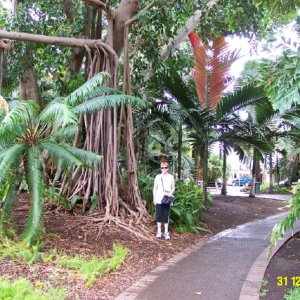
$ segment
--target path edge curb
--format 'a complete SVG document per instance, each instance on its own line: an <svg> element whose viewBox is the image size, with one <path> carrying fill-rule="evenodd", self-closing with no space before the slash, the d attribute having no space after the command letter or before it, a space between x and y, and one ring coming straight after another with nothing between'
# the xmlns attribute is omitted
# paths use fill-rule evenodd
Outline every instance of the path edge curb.
<svg viewBox="0 0 300 300"><path fill-rule="evenodd" d="M269 257L267 255L269 250L269 246L264 249L254 262L251 267L249 271L242 287L240 295L239 300L259 300L260 290L261 290L262 282L266 270L270 262L273 257L281 248L287 241L299 232L300 232L300 228L297 228L296 231L288 231L283 238L278 241L276 246L273 249Z"/></svg>

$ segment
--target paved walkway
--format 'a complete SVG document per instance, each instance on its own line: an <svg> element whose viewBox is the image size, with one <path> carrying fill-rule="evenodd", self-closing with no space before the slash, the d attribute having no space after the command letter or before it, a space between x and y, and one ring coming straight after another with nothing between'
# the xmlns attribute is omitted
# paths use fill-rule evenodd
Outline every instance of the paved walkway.
<svg viewBox="0 0 300 300"><path fill-rule="evenodd" d="M275 223L279 221L286 213L269 217L265 219L248 223L233 229L226 230L212 237L207 241L201 242L190 250L179 254L151 272L118 297L117 300L133 299L144 300L187 300L191 299L214 300L229 300L248 299L250 300L259 299L251 295L252 291L252 283L256 289L256 297L258 294L261 280L268 262L266 255L266 250L269 245L269 234ZM296 231L300 231L300 224L297 224ZM260 265L253 263L260 261ZM244 294L240 297L242 289Z"/></svg>

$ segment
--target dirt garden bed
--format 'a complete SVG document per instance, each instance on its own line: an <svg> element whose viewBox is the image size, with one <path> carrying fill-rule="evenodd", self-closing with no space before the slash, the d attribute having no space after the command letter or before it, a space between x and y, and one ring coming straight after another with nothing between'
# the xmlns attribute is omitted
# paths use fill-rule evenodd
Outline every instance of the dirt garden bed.
<svg viewBox="0 0 300 300"><path fill-rule="evenodd" d="M0 261L0 275L6 275L12 278L24 277L29 279L33 284L37 282L46 283L53 287L62 286L67 290L70 299L103 299L107 300L113 299L137 280L169 258L203 239L207 239L211 234L202 233L194 234L177 234L172 231L172 240L167 242L162 240L154 242L138 239L132 234L114 226L106 227L100 232L97 224L88 222L86 217L79 214L75 215L56 210L46 210L45 217L46 230L48 234L45 240L45 251L55 248L66 251L70 255L79 253L87 255L102 255L112 250L113 244L117 241L129 249L128 257L120 270L98 279L93 286L89 288L84 284L84 280L62 268L58 269L51 263L37 263L31 266L27 264L6 260ZM279 201L264 199L215 195L213 205L209 207L205 215L205 222L213 234L256 219L261 219L268 216L282 212L281 208L285 203ZM24 218L27 209L25 205L17 211L17 219L20 223ZM150 225L151 230L155 235L155 222Z"/></svg>

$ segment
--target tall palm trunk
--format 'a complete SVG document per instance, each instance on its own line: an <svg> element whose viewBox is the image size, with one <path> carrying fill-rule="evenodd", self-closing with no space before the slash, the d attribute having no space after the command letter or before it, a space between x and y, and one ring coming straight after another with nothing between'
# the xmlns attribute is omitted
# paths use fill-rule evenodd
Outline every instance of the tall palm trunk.
<svg viewBox="0 0 300 300"><path fill-rule="evenodd" d="M204 142L203 153L203 193L202 191L203 203L206 204L207 204L208 200L208 193L207 189L208 183L208 142L207 137Z"/></svg>
<svg viewBox="0 0 300 300"><path fill-rule="evenodd" d="M269 193L273 193L274 188L273 185L273 153L270 153L269 156L269 172L270 176L269 189Z"/></svg>
<svg viewBox="0 0 300 300"><path fill-rule="evenodd" d="M226 145L225 141L223 144L223 171L222 169L223 175L221 194L223 195L226 195L227 193L227 178L226 174L227 164Z"/></svg>
<svg viewBox="0 0 300 300"><path fill-rule="evenodd" d="M182 123L181 121L179 125L178 138L178 164L177 169L178 179L181 179L182 160L182 135L183 131L182 127Z"/></svg>
<svg viewBox="0 0 300 300"><path fill-rule="evenodd" d="M256 172L257 160L256 149L254 148L253 152L252 169L252 178L250 190L249 197L255 197L255 190Z"/></svg>

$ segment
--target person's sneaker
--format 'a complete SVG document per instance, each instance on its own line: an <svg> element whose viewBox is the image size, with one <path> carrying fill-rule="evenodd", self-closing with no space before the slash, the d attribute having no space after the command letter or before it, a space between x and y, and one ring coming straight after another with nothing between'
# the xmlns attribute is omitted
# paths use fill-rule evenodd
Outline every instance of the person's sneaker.
<svg viewBox="0 0 300 300"><path fill-rule="evenodd" d="M169 232L165 232L167 233L164 233L164 239L166 240L170 240L170 236Z"/></svg>
<svg viewBox="0 0 300 300"><path fill-rule="evenodd" d="M156 234L156 238L157 238L161 239L162 237L162 233L161 232L157 232Z"/></svg>

